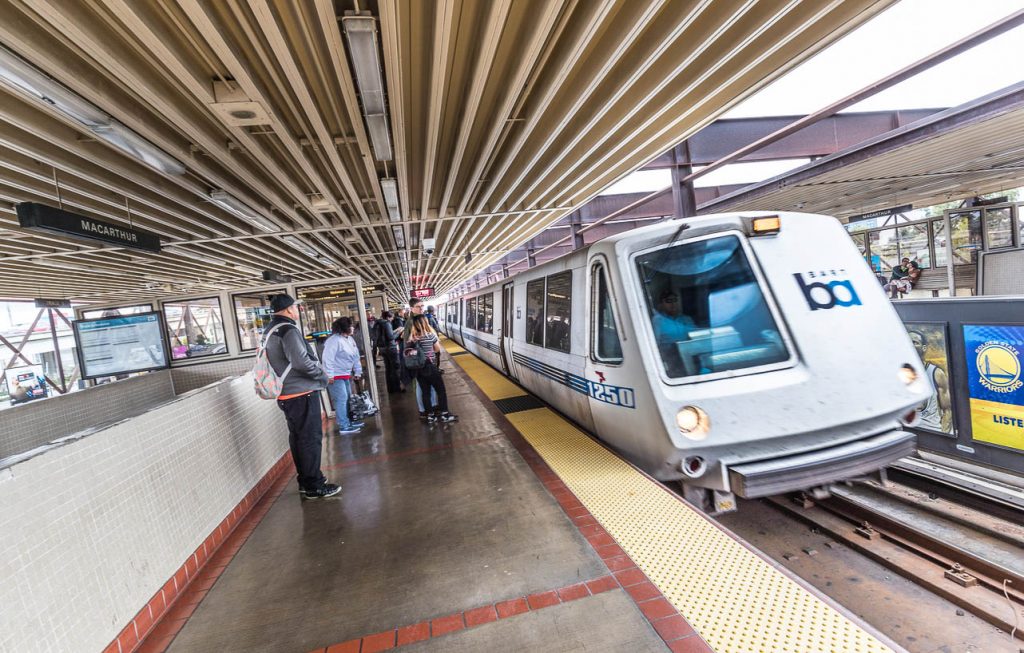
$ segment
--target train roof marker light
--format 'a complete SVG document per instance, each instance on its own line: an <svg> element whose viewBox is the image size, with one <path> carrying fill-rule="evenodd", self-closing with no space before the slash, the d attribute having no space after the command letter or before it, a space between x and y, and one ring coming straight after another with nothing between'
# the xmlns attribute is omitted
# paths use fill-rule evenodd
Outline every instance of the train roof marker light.
<svg viewBox="0 0 1024 653"><path fill-rule="evenodd" d="M775 235L779 233L781 229L781 220L780 216L755 217L751 222L751 234L757 236Z"/></svg>
<svg viewBox="0 0 1024 653"><path fill-rule="evenodd" d="M230 213L261 230L268 233L272 233L280 231L280 227L257 213L249 207L235 198L224 190L216 189L210 192L209 197L211 201Z"/></svg>
<svg viewBox="0 0 1024 653"><path fill-rule="evenodd" d="M375 157L380 161L392 161L393 155L387 112L384 98L385 88L377 40L377 19L367 12L358 13L349 11L342 19L343 28L366 123Z"/></svg>
<svg viewBox="0 0 1024 653"><path fill-rule="evenodd" d="M183 164L76 93L61 84L7 48L0 45L0 81L37 101L54 109L89 131L97 138L105 141L134 158L166 174L178 176L185 174L186 170Z"/></svg>

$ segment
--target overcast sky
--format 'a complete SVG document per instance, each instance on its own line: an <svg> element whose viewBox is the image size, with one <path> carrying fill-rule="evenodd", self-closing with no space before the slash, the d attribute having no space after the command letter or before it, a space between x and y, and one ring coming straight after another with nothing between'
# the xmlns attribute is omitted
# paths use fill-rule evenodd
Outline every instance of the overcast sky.
<svg viewBox="0 0 1024 653"><path fill-rule="evenodd" d="M877 17L726 113L723 117L734 118L779 115L804 115L822 108L1024 7L1024 0L902 0ZM853 106L845 111L865 111L956 106L1010 85L1024 80L1024 27L1019 27ZM698 180L696 186L708 186L759 181L782 173L806 162L798 160L727 166ZM666 187L671 182L666 170L635 173L609 188L606 194L628 192L649 192Z"/></svg>

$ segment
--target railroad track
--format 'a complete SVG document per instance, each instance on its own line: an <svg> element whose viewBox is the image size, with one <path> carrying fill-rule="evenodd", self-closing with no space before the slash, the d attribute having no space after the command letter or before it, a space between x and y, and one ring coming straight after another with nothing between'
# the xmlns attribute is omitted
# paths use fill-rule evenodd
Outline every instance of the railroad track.
<svg viewBox="0 0 1024 653"><path fill-rule="evenodd" d="M830 498L818 502L804 497L772 497L767 500L771 505L906 578L1015 637L1018 644L1024 643L1024 525L1024 517L1014 520L987 514L909 487L898 485L882 486L869 484L836 488Z"/></svg>

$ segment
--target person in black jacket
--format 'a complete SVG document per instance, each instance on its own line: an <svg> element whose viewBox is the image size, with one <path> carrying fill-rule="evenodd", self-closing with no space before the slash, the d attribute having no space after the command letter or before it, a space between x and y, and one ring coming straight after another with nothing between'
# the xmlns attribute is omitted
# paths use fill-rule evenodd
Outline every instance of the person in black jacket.
<svg viewBox="0 0 1024 653"><path fill-rule="evenodd" d="M322 431L321 408L319 391L327 387L328 378L311 346L306 342L297 324L299 314L295 298L282 293L271 298L271 306L274 316L266 331L277 327L266 341L266 351L269 363L279 376L284 374L282 390L277 402L280 409L284 412L289 431L289 442L302 500L338 496L342 487L328 482L321 471Z"/></svg>
<svg viewBox="0 0 1024 653"><path fill-rule="evenodd" d="M399 345L392 325L394 316L391 311L384 311L380 319L376 320L375 327L376 332L374 340L384 360L386 385L388 393L396 393L404 391L400 380Z"/></svg>

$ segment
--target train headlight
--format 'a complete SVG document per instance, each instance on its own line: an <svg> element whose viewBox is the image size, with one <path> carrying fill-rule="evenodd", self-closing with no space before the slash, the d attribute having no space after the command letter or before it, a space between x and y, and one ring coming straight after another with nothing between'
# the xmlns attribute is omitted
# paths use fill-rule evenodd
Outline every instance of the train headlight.
<svg viewBox="0 0 1024 653"><path fill-rule="evenodd" d="M695 406L685 406L679 410L676 416L676 423L681 433L688 438L692 440L702 440L706 438L710 427L710 420L707 414L701 409Z"/></svg>

